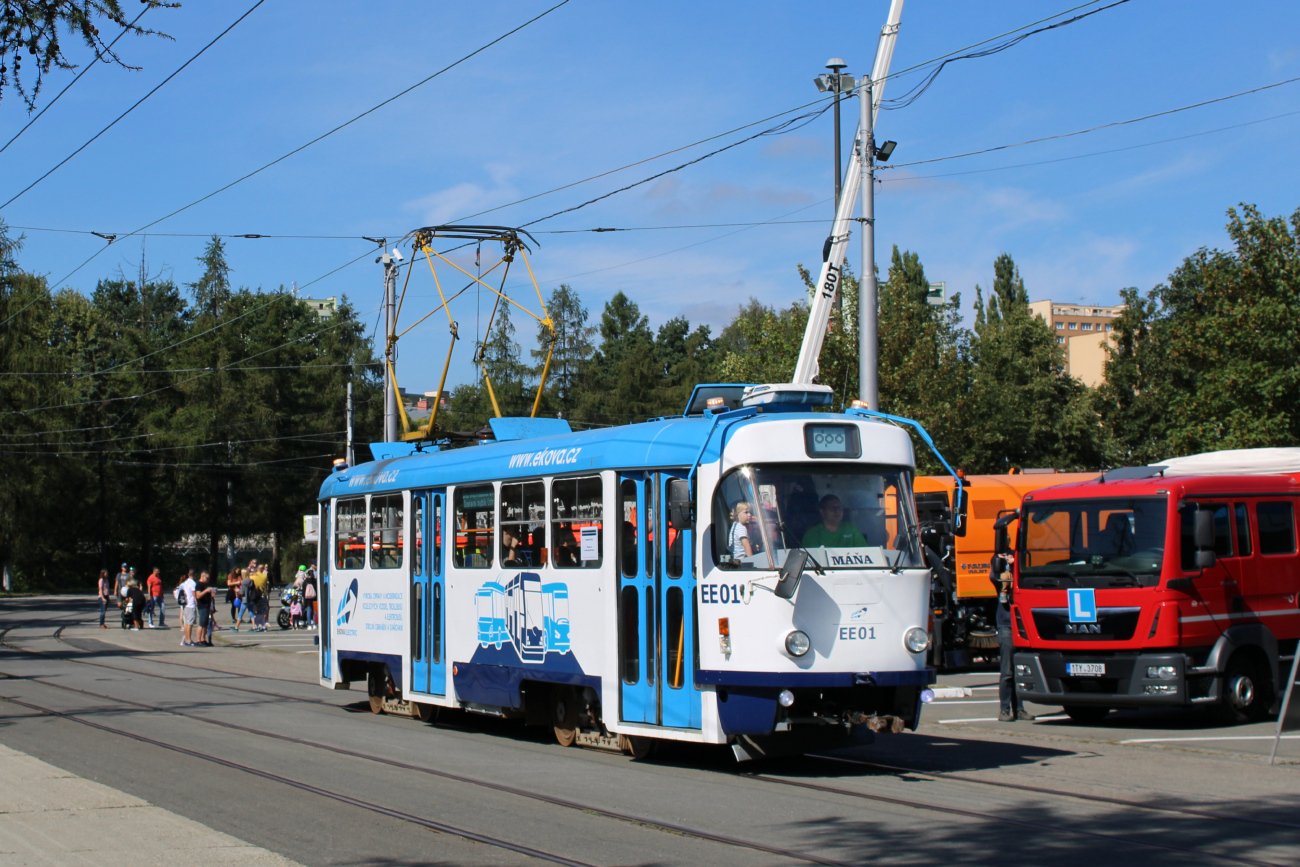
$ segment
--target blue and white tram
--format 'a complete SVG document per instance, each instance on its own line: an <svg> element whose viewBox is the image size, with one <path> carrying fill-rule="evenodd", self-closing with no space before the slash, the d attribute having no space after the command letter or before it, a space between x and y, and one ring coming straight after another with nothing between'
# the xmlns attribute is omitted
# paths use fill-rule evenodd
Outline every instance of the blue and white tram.
<svg viewBox="0 0 1300 867"><path fill-rule="evenodd" d="M377 708L385 697L412 702L424 717L440 706L518 717L555 727L558 740L640 751L662 738L732 745L739 758L825 746L917 726L925 687L935 679L926 662L930 571L924 566L911 488L914 466L913 444L904 429L853 408L838 416L812 410L830 395L809 387L700 386L683 416L575 434L561 419L494 419L495 439L455 450L395 443L375 444L376 462L338 469L321 485L321 684L338 689L364 680Z"/></svg>

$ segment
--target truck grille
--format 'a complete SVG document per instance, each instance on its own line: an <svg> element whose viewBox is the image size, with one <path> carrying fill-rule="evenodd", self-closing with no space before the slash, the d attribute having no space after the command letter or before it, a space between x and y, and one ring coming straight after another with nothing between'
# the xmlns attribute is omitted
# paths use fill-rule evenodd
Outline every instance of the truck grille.
<svg viewBox="0 0 1300 867"><path fill-rule="evenodd" d="M1099 608L1096 623L1070 623L1068 608L1032 609L1032 616L1039 636L1045 640L1125 641L1132 638L1136 628L1141 609L1137 607L1127 608Z"/></svg>

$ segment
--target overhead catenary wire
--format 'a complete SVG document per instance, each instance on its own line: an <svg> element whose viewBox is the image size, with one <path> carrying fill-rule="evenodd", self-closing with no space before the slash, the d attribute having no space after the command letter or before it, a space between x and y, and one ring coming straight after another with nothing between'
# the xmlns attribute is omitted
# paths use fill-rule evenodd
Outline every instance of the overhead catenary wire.
<svg viewBox="0 0 1300 867"><path fill-rule="evenodd" d="M234 187L342 130L424 85L534 23L570 2L570 0L560 0L560 2L447 65L432 74L355 116L246 174L167 214L125 235L117 237L115 242L139 234L208 200ZM51 288L57 288L102 252L105 247L97 251Z"/></svg>
<svg viewBox="0 0 1300 867"><path fill-rule="evenodd" d="M6 150L33 125L94 66L106 53L110 53L112 48L122 37L133 29L138 22L152 6L146 5L144 9L103 49L97 53L93 59L83 67L67 85L47 103L21 128L0 148L0 154Z"/></svg>
<svg viewBox="0 0 1300 867"><path fill-rule="evenodd" d="M971 52L945 58L920 82L911 89L900 96L882 101L879 108L886 110L895 110L908 107L927 91L937 77L948 64L961 60L988 57L1006 50L1019 44L1034 35L1046 32L1063 27L1129 2L1129 0L1116 0L1108 5L1082 13L1071 18L1025 32L983 50Z"/></svg>
<svg viewBox="0 0 1300 867"><path fill-rule="evenodd" d="M1300 114L1300 109L1255 120L1123 147L1089 152L1051 159L971 170L923 175L908 175L883 179L882 183L894 183L995 172L1046 165L1130 151L1214 134L1260 124Z"/></svg>
<svg viewBox="0 0 1300 867"><path fill-rule="evenodd" d="M258 0L248 10L187 60L178 68L152 89L70 154L0 206L0 212L12 204L80 153L132 112L173 79L177 75L195 61L259 7L266 0Z"/></svg>
<svg viewBox="0 0 1300 867"><path fill-rule="evenodd" d="M1115 121L1083 129L955 154L895 164L887 164L877 167L878 171L899 169L913 166L964 158L1078 136L1102 130L1133 124L1214 104L1294 83L1300 80L1299 76L1215 98L1119 121Z"/></svg>

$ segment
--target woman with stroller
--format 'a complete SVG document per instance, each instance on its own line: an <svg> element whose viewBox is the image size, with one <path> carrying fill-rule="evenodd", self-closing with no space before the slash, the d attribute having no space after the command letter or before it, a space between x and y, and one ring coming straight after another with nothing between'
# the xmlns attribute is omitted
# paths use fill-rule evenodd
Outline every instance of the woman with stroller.
<svg viewBox="0 0 1300 867"><path fill-rule="evenodd" d="M131 578L127 584L125 599L122 611L122 628L137 632L142 628L144 611L146 602L144 594L141 590L136 579Z"/></svg>

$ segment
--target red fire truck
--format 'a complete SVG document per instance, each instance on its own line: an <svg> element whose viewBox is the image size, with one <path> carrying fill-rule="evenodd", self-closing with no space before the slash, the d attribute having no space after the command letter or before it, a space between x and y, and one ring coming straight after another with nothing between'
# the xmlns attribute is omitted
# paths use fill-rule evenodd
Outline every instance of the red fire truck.
<svg viewBox="0 0 1300 867"><path fill-rule="evenodd" d="M1105 473L1095 480L1043 489L1025 495L1020 509L998 521L1004 528L1014 520L1019 526L1014 567L1015 681L1025 701L1061 706L1077 722L1095 722L1118 707L1218 706L1230 721L1262 720L1274 703L1300 639L1300 558L1297 548L1297 515L1300 497L1300 449L1263 449L1213 453ZM1010 552L1005 529L999 539L999 550Z"/></svg>

